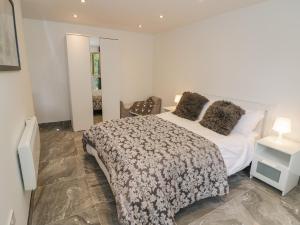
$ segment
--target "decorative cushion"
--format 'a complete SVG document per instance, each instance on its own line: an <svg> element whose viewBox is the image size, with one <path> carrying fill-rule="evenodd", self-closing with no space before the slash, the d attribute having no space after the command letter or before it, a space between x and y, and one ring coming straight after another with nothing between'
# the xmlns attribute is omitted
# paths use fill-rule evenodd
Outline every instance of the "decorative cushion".
<svg viewBox="0 0 300 225"><path fill-rule="evenodd" d="M203 126L220 134L225 135L229 135L242 116L246 112L242 108L230 102L226 101L216 101L208 108L203 118L200 123Z"/></svg>
<svg viewBox="0 0 300 225"><path fill-rule="evenodd" d="M138 101L133 104L130 108L130 110L129 112L134 115L147 115L151 114L152 110L154 106L154 100L153 102L152 98L149 98L145 101Z"/></svg>
<svg viewBox="0 0 300 225"><path fill-rule="evenodd" d="M178 116L180 117L194 121L197 120L198 117L205 104L209 101L208 100L207 98L196 93L186 92L184 92L181 99L178 104L174 112L173 113Z"/></svg>

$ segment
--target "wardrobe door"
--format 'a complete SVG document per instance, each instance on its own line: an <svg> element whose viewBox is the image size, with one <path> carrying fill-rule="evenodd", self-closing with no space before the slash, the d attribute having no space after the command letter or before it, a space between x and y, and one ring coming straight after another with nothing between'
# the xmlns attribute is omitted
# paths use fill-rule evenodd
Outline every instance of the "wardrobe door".
<svg viewBox="0 0 300 225"><path fill-rule="evenodd" d="M84 36L67 34L66 38L67 40L68 71L69 73L69 86L71 107L72 125L74 131L87 130L93 123L93 117L92 94L90 64L90 49L89 38Z"/></svg>
<svg viewBox="0 0 300 225"><path fill-rule="evenodd" d="M118 40L104 39L100 39L101 63L101 70L102 92L102 106L103 120L107 120L118 119L120 118L120 75L121 71L120 66L121 62L120 53L120 46Z"/></svg>

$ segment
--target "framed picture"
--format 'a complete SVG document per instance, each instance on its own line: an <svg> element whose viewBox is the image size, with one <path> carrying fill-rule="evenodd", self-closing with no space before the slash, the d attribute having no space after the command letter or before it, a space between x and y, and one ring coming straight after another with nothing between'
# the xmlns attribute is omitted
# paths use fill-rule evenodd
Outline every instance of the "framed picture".
<svg viewBox="0 0 300 225"><path fill-rule="evenodd" d="M12 0L0 0L0 71L6 71L19 70L21 69L19 53L17 36L15 16L14 5Z"/></svg>

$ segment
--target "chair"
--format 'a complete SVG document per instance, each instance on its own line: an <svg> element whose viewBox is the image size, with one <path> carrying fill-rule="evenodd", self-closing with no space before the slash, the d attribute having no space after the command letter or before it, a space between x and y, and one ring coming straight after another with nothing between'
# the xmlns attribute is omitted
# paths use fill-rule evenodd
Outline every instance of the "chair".
<svg viewBox="0 0 300 225"><path fill-rule="evenodd" d="M161 98L153 96L151 97L154 103L153 109L152 110L150 114L157 114L161 113L161 105L162 101ZM130 117L135 116L137 116L131 113L130 112L130 108L131 106L127 108L122 100L121 102L120 100L120 118Z"/></svg>

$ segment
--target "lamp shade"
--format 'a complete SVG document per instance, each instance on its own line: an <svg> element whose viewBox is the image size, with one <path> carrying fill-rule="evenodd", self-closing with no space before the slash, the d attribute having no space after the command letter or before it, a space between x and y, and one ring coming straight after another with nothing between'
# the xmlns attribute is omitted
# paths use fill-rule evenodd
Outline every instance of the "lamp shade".
<svg viewBox="0 0 300 225"><path fill-rule="evenodd" d="M291 132L291 120L289 118L279 117L275 120L275 122L273 126L273 130L281 134L287 133Z"/></svg>
<svg viewBox="0 0 300 225"><path fill-rule="evenodd" d="M182 96L183 95L176 95L174 101L177 105L178 104Z"/></svg>

